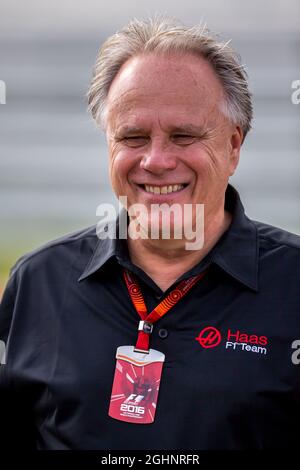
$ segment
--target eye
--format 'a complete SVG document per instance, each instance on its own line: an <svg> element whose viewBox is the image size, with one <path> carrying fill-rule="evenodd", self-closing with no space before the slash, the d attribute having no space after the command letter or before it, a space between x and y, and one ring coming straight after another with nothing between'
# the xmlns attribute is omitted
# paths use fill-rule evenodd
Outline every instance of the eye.
<svg viewBox="0 0 300 470"><path fill-rule="evenodd" d="M145 145L148 143L148 138L145 136L127 136L129 137L124 137L122 140L127 146L135 148Z"/></svg>
<svg viewBox="0 0 300 470"><path fill-rule="evenodd" d="M182 134L174 134L172 137L172 139L176 144L181 145L188 145L193 143L196 139L196 137L192 135Z"/></svg>

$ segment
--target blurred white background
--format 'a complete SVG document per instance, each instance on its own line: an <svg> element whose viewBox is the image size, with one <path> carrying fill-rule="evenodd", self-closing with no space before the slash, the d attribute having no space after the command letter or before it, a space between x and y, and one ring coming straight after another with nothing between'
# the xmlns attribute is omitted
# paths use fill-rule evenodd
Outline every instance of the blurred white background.
<svg viewBox="0 0 300 470"><path fill-rule="evenodd" d="M292 80L300 79L300 0L273 0L242 2L238 0L186 0L177 4L172 0L135 1L67 0L0 0L0 79L5 81L7 89L6 104L0 107L0 273L5 277L12 261L22 253L47 240L72 230L96 223L96 207L99 203L113 201L114 197L109 187L105 141L87 113L85 95L88 88L93 64L101 42L133 17L145 17L155 13L164 13L175 17L190 25L203 21L226 40L232 38L232 45L239 51L248 72L250 85L254 98L254 126L243 147L239 168L231 182L240 190L248 216L300 233L300 139L299 135L300 105L291 104Z"/></svg>

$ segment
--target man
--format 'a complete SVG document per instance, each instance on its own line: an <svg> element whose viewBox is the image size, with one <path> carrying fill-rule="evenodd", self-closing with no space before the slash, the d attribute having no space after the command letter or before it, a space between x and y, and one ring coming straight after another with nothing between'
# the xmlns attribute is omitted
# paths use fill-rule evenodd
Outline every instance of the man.
<svg viewBox="0 0 300 470"><path fill-rule="evenodd" d="M6 362L1 371L2 400L13 432L9 440L14 446L17 428L20 440L37 449L242 449L293 448L296 444L300 410L300 374L293 357L295 340L300 339L299 290L300 242L297 236L247 218L237 192L228 182L238 164L241 146L251 125L252 107L245 73L232 48L214 38L205 28L187 28L164 18L142 22L136 20L106 41L99 53L89 93L90 110L97 123L103 127L107 136L111 184L117 197L127 196L128 226L138 218L137 208L147 208L139 222L142 236L105 237L104 231L97 235L94 227L63 237L23 257L14 267L1 304L0 337L6 344ZM156 204L165 204L162 214L173 205L185 212L191 206L189 218L170 217L171 236L165 239L163 217L151 209ZM183 229L181 237L175 237L175 228L185 229L189 223L196 237L203 230L203 245L194 249L187 249L188 237ZM196 212L204 204L204 222L199 225ZM158 237L145 236L154 225Z"/></svg>

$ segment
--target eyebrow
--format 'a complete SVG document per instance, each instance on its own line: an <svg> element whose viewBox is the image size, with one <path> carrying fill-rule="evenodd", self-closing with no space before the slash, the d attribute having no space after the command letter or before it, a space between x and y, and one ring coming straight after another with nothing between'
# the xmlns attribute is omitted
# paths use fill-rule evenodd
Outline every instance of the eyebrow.
<svg viewBox="0 0 300 470"><path fill-rule="evenodd" d="M118 129L117 129L116 133L119 134L137 134L145 132L146 130L145 128L139 127L123 126Z"/></svg>
<svg viewBox="0 0 300 470"><path fill-rule="evenodd" d="M185 124L187 125L182 125L171 127L171 132L174 133L187 133L198 134L203 133L204 130L202 126L198 126L191 124ZM145 132L148 132L147 128L142 127L124 126L117 130L116 134L124 134L124 133L128 135L141 134Z"/></svg>
<svg viewBox="0 0 300 470"><path fill-rule="evenodd" d="M197 133L195 134L203 133L204 130L202 126L198 126L191 124L186 124L188 125L177 126L172 128L172 132L175 133L192 133L190 134Z"/></svg>

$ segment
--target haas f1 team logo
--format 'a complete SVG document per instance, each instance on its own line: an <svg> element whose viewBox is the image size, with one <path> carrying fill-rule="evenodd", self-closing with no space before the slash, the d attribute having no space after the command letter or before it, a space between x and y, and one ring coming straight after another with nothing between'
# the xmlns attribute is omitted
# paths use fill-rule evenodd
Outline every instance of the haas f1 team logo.
<svg viewBox="0 0 300 470"><path fill-rule="evenodd" d="M250 334L242 332L239 330L234 330L228 329L226 333L227 334L223 334L224 339L225 349L239 350L244 351L253 352L261 354L266 354L267 350L268 338L265 336L259 336L255 334ZM195 338L204 349L213 348L220 345L222 341L222 335L220 331L216 328L212 326L208 326L201 330L197 338Z"/></svg>
<svg viewBox="0 0 300 470"><path fill-rule="evenodd" d="M211 348L217 346L221 341L221 333L215 328L210 326L205 328L204 328L196 339L203 348Z"/></svg>

